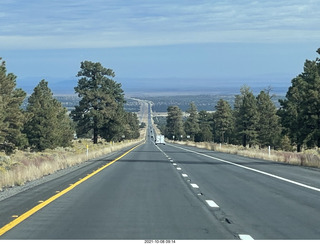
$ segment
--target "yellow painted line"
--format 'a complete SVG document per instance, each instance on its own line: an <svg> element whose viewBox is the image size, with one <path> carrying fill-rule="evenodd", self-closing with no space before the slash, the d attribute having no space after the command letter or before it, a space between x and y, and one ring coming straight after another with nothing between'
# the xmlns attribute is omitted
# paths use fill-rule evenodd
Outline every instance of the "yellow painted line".
<svg viewBox="0 0 320 244"><path fill-rule="evenodd" d="M0 236L7 232L13 228L32 215L52 202L68 192L88 179L95 175L101 171L114 163L142 144L140 144L132 148L114 160L103 166L87 176L73 184L72 184L67 188L62 191L51 197L45 201L42 202L33 208L21 215L11 222L4 226L0 229Z"/></svg>

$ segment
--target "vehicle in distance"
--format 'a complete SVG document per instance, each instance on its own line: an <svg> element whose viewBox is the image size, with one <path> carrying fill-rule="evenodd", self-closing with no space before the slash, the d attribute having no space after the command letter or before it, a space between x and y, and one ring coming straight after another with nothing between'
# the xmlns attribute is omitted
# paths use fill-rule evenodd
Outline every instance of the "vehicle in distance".
<svg viewBox="0 0 320 244"><path fill-rule="evenodd" d="M156 138L155 142L156 146L157 144L161 144L165 145L164 136L165 135L157 135Z"/></svg>

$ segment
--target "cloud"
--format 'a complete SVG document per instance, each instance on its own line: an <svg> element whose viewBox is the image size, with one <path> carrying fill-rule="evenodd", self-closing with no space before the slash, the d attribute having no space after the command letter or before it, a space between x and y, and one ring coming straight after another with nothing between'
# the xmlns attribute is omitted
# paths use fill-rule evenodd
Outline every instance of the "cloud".
<svg viewBox="0 0 320 244"><path fill-rule="evenodd" d="M280 0L276 1L225 1L219 0L215 1L203 0L196 1L186 0L180 3L167 0L151 0L147 1L139 0L97 0L87 1L83 0L73 1L58 0L54 1L44 0L23 1L13 0L8 0L0 3L0 48L12 49L23 48L77 48L100 47L165 45L187 43L222 42L287 42L316 41L320 39L319 15L320 7L315 1Z"/></svg>

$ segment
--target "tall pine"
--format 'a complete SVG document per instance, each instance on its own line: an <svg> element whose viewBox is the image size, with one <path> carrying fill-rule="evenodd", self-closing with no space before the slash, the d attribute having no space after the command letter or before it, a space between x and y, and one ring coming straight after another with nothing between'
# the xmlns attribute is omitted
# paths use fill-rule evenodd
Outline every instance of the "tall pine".
<svg viewBox="0 0 320 244"><path fill-rule="evenodd" d="M239 139L245 148L248 144L250 147L258 143L257 139L258 135L258 128L259 116L256 99L249 87L243 86L240 91L241 91L241 95L236 95L235 105L234 109L236 110L234 114L236 123L235 124L236 132L238 133Z"/></svg>
<svg viewBox="0 0 320 244"><path fill-rule="evenodd" d="M27 108L26 110L28 114L28 121L26 122L24 131L27 135L30 147L41 152L46 149L53 149L57 147L65 147L70 146L73 136L73 131L71 127L71 122L67 114L67 110L62 106L60 102L55 99L51 91L48 87L48 81L42 80L34 89L34 91L29 98Z"/></svg>
<svg viewBox="0 0 320 244"><path fill-rule="evenodd" d="M185 136L185 134L183 124L183 114L181 110L178 106L169 106L167 110L168 113L167 117L166 130L166 134L165 134L167 138L175 140L180 140L184 138Z"/></svg>
<svg viewBox="0 0 320 244"><path fill-rule="evenodd" d="M198 142L206 141L209 142L213 140L213 136L212 129L213 118L212 113L211 113L203 110L198 113L199 126L199 130L195 137L195 141Z"/></svg>
<svg viewBox="0 0 320 244"><path fill-rule="evenodd" d="M216 138L218 142L228 142L232 132L233 124L233 120L232 111L231 107L228 102L222 99L220 99L215 107L216 111L214 115L215 127L215 133L218 138Z"/></svg>
<svg viewBox="0 0 320 244"><path fill-rule="evenodd" d="M189 106L189 109L185 112L189 113L189 115L186 120L184 124L184 128L185 132L190 138L193 142L194 141L196 134L199 132L200 128L199 129L198 113L197 108L194 102L191 102Z"/></svg>
<svg viewBox="0 0 320 244"><path fill-rule="evenodd" d="M285 131L290 138L293 144L297 145L297 151L301 151L303 147L309 148L316 147L320 147L320 59L316 57L316 60L306 60L304 64L304 68L303 72L292 80L292 84L287 91L286 98L280 101L281 109L280 107L279 113L282 123L285 128ZM320 48L316 51L320 54Z"/></svg>
<svg viewBox="0 0 320 244"><path fill-rule="evenodd" d="M257 98L257 105L259 113L258 132L258 140L259 144L263 147L267 146L276 147L279 143L281 131L280 119L277 113L277 109L272 101L270 96L269 91L261 91Z"/></svg>
<svg viewBox="0 0 320 244"><path fill-rule="evenodd" d="M75 91L81 99L78 106L71 112L71 116L77 124L77 134L81 136L90 133L92 134L94 143L98 142L99 135L107 140L120 140L125 131L124 129L124 125L126 117L123 106L125 102L124 98L124 94L120 84L113 80L115 74L112 69L104 68L100 63L96 63L89 61L81 62L81 68L77 75L79 78L77 87L75 87Z"/></svg>
<svg viewBox="0 0 320 244"><path fill-rule="evenodd" d="M21 89L16 89L16 76L11 73L7 74L5 62L0 58L0 119L0 150L10 153L16 148L25 146L27 142L26 137L22 132L23 125L25 121L25 116L23 110L20 108L27 94Z"/></svg>

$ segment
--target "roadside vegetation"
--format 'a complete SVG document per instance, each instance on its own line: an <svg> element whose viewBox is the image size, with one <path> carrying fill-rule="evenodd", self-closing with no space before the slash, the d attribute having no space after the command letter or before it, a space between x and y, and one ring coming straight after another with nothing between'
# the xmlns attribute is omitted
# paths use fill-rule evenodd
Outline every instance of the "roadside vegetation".
<svg viewBox="0 0 320 244"><path fill-rule="evenodd" d="M163 134L170 140L203 146L216 150L222 149L228 152L254 157L260 157L277 161L285 162L314 167L319 167L320 127L320 58L313 61L306 60L303 72L293 79L284 99L279 100L280 106L279 110L275 105L270 94L270 89L263 90L256 97L248 86L243 86L240 90L240 94L235 96L232 108L227 100L220 99L211 112L202 110L198 112L195 102L191 102L187 111L188 116L184 117L180 106L174 105L168 107L166 121L156 118L154 119ZM272 150L272 155L269 156L269 150ZM268 151L265 157L263 151ZM320 54L320 47L316 52Z"/></svg>
<svg viewBox="0 0 320 244"><path fill-rule="evenodd" d="M99 143L93 145L92 140L84 139L72 141L72 147L60 147L53 149L47 149L41 152L21 151L19 150L10 156L0 153L0 191L8 187L23 185L30 181L35 180L54 173L60 170L77 165L88 160L107 154L138 143L143 140L142 138L140 139L130 140L118 142L107 142L103 140L99 140ZM88 147L88 155L87 152L87 145Z"/></svg>
<svg viewBox="0 0 320 244"><path fill-rule="evenodd" d="M41 80L32 93L25 104L26 94L22 89L16 88L16 75L7 72L5 62L0 59L0 190L6 187L22 184L84 161L133 144L143 139L145 129L140 128L138 118L136 113L125 111L124 106L125 102L124 95L121 85L112 79L115 75L111 69L104 68L101 64L88 61L82 62L77 76L79 77L78 86L74 89L79 98L79 103L69 115L67 110L58 100L54 98L47 81ZM91 151L87 157L87 145Z"/></svg>
<svg viewBox="0 0 320 244"><path fill-rule="evenodd" d="M209 142L198 142L190 141L184 140L186 141L170 141L173 143L184 145L192 146L205 149L232 154L253 158L268 160L295 165L309 167L320 168L320 154L319 149L309 149L302 152L294 152L279 150L270 150L270 153L268 148L251 148L245 147L238 145L224 144Z"/></svg>

